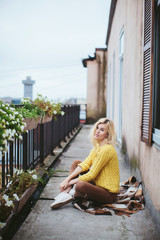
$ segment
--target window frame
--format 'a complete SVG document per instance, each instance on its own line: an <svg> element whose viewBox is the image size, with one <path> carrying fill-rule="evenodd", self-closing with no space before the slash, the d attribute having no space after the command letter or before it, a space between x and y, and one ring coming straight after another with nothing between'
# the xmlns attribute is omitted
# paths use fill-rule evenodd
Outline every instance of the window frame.
<svg viewBox="0 0 160 240"><path fill-rule="evenodd" d="M118 105L119 103L118 110L118 126L117 139L120 144L122 141L122 124L123 118L122 120L123 111L122 113L123 109L122 107L123 103L123 76L124 60L124 36L125 38L124 33L124 26L123 26L120 32L119 37L119 101Z"/></svg>
<svg viewBox="0 0 160 240"><path fill-rule="evenodd" d="M110 118L111 118L111 63L110 63L108 68L107 81L107 117Z"/></svg>

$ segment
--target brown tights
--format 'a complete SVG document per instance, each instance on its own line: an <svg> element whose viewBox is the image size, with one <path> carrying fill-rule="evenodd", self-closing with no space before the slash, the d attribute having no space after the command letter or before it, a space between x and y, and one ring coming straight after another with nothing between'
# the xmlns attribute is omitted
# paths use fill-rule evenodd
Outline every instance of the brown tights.
<svg viewBox="0 0 160 240"><path fill-rule="evenodd" d="M74 196L78 198L86 198L100 204L112 203L116 200L117 194L115 193L111 193L106 189L97 186L93 183L83 181L79 181L76 185L75 190L75 194ZM72 163L69 174L71 174L76 168L81 161L80 160L76 160Z"/></svg>

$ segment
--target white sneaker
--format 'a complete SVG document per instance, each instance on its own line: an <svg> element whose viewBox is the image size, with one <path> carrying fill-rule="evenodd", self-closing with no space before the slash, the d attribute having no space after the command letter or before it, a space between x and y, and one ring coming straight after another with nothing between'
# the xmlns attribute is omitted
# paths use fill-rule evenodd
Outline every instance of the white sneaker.
<svg viewBox="0 0 160 240"><path fill-rule="evenodd" d="M75 193L75 188L73 187L69 192L69 193L73 198Z"/></svg>
<svg viewBox="0 0 160 240"><path fill-rule="evenodd" d="M60 194L55 197L55 201L51 204L51 208L54 209L56 209L72 201L73 199L73 198L69 193L61 192Z"/></svg>

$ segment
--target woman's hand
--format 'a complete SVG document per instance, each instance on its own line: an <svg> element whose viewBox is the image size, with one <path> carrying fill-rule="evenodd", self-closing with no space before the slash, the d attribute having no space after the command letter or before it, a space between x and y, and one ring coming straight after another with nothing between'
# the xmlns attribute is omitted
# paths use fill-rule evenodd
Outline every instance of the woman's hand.
<svg viewBox="0 0 160 240"><path fill-rule="evenodd" d="M79 182L79 179L77 178L70 180L69 183L70 186L75 184Z"/></svg>
<svg viewBox="0 0 160 240"><path fill-rule="evenodd" d="M60 184L60 190L61 192L68 188L69 186L69 181L70 180L66 179Z"/></svg>
<svg viewBox="0 0 160 240"><path fill-rule="evenodd" d="M75 179L77 180L73 179L80 174L79 173L83 172L82 171L82 169L79 165L73 172L73 173L70 174L60 185L60 191L62 192L68 188L70 188L70 186L78 182L78 178Z"/></svg>

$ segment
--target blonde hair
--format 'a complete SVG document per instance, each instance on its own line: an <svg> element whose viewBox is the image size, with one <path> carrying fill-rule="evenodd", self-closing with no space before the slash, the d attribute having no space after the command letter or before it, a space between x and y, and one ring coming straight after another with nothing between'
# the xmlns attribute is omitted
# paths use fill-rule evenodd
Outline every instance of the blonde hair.
<svg viewBox="0 0 160 240"><path fill-rule="evenodd" d="M95 133L99 124L104 124L106 125L107 133L106 139L103 140L103 143L106 144L110 144L115 145L116 141L116 136L114 128L114 124L113 121L110 120L105 118L102 118L100 119L96 122L91 130L90 134L90 138L92 143L94 146L98 143L94 136L95 136Z"/></svg>

